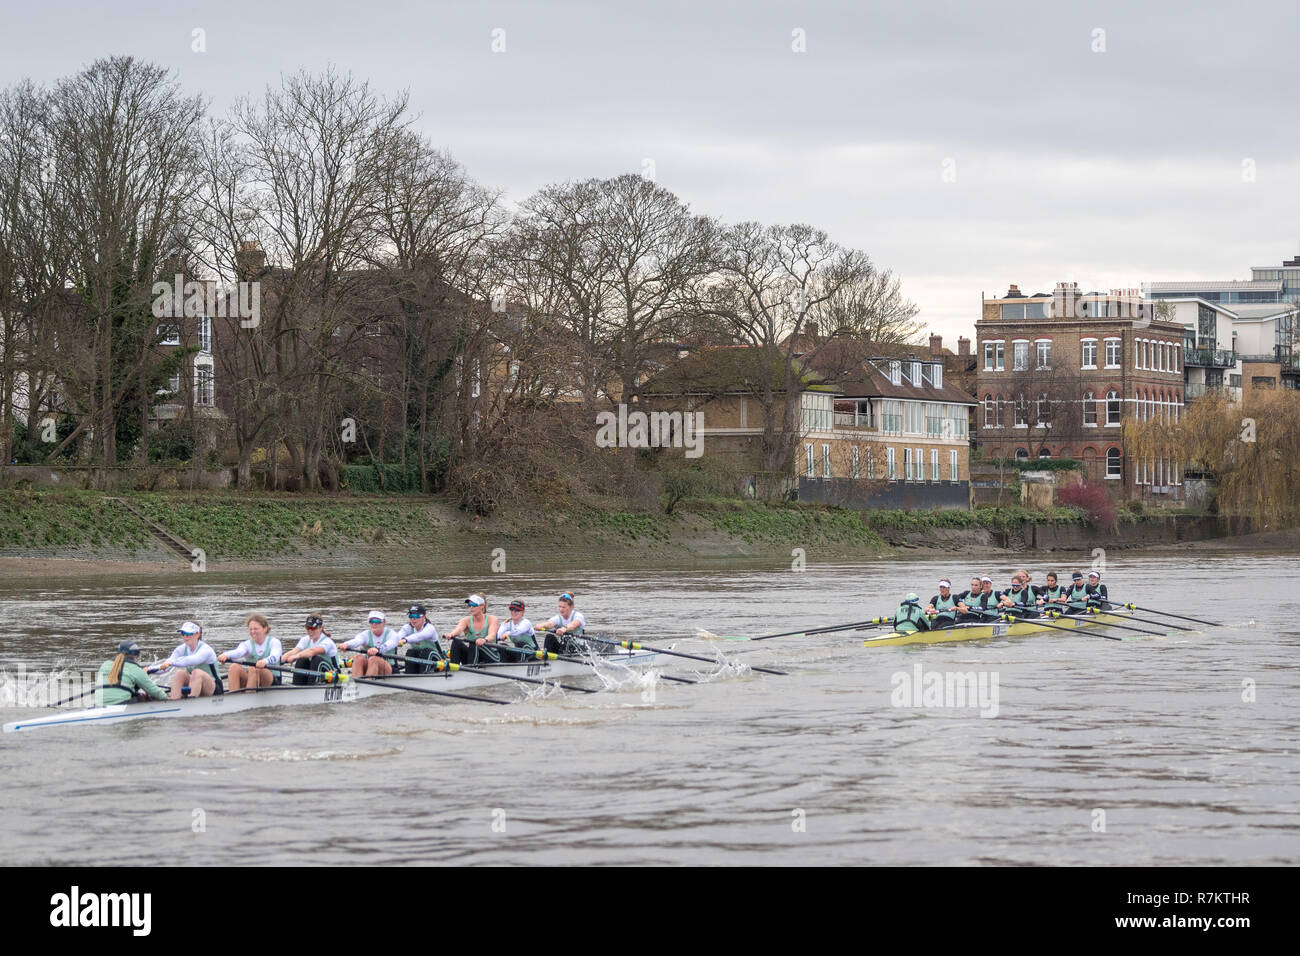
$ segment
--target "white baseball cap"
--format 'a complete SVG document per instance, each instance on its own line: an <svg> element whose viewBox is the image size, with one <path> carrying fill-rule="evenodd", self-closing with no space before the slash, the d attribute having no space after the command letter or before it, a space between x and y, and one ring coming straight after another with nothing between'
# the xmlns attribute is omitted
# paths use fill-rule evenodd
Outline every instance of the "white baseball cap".
<svg viewBox="0 0 1300 956"><path fill-rule="evenodd" d="M384 611L380 610L373 610L369 612L368 619L370 621L378 620L380 622L386 622L386 615Z"/></svg>
<svg viewBox="0 0 1300 956"><path fill-rule="evenodd" d="M471 594L465 601L466 605L472 607L476 607L485 605L485 600L481 595L475 594Z"/></svg>
<svg viewBox="0 0 1300 956"><path fill-rule="evenodd" d="M177 632L186 636L200 634L202 630L199 625L191 621L186 621L179 627Z"/></svg>

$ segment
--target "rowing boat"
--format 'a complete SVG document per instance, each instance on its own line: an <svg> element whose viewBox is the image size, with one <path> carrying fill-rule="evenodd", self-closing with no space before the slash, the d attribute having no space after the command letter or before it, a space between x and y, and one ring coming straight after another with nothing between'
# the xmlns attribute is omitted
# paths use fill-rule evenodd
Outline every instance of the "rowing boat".
<svg viewBox="0 0 1300 956"><path fill-rule="evenodd" d="M945 628L907 633L894 632L864 640L864 646L871 647L922 644L933 644L1046 634L1059 634L1071 628L1085 630L1123 623L1130 614L1113 610L1108 612L1086 615L1066 615L1041 622L1035 619L958 624Z"/></svg>
<svg viewBox="0 0 1300 956"><path fill-rule="evenodd" d="M284 684L205 697L176 700L136 702L68 711L7 723L2 727L5 733L61 726L119 724L131 720L215 715L277 706L332 704L413 690L457 693L470 689L500 688L515 683L501 678L515 676L547 681L567 677L579 679L597 676L597 671L590 663L568 660L486 664L474 669L422 674L398 674L357 682L345 671L335 683L310 685ZM642 669L660 661L658 652L616 651L595 656L599 663Z"/></svg>

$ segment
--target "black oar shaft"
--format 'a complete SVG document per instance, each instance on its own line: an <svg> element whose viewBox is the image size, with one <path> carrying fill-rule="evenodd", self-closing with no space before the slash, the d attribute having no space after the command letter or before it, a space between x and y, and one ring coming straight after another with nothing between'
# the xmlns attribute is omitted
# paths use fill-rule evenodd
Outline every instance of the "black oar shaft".
<svg viewBox="0 0 1300 956"><path fill-rule="evenodd" d="M682 683L693 684L699 683L699 681L667 674L660 674L660 677L665 680ZM574 657L560 657L559 659L565 661L586 664L590 666L591 662L582 658Z"/></svg>
<svg viewBox="0 0 1300 956"><path fill-rule="evenodd" d="M710 658L667 649L647 646L628 641L618 642L584 635L582 639L608 645L621 647L630 650L642 650L653 653L657 653L705 662L705 663L716 664L721 663L715 658ZM786 676L786 672L779 671L774 669L750 666L753 671L772 674L780 676Z"/></svg>
<svg viewBox="0 0 1300 956"><path fill-rule="evenodd" d="M1136 610L1140 610L1165 616L1194 622L1210 626L1223 626L1222 624L1192 617L1155 609L1130 603L1121 605Z"/></svg>

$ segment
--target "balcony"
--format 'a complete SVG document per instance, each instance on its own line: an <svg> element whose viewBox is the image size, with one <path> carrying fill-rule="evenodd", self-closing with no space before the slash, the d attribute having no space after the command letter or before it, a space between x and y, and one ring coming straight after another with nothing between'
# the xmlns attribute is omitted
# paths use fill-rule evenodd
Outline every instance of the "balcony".
<svg viewBox="0 0 1300 956"><path fill-rule="evenodd" d="M887 434L902 434L903 419L901 415L886 414L881 416L881 430Z"/></svg>
<svg viewBox="0 0 1300 956"><path fill-rule="evenodd" d="M1184 367L1234 368L1237 361L1237 353L1232 350L1225 350L1202 348L1185 349L1183 363Z"/></svg>
<svg viewBox="0 0 1300 956"><path fill-rule="evenodd" d="M875 429L869 413L835 412L834 417L834 426L839 427L866 429ZM898 416L885 416L889 418Z"/></svg>
<svg viewBox="0 0 1300 956"><path fill-rule="evenodd" d="M1240 400L1240 389L1235 387L1223 385L1208 385L1201 383L1192 383L1186 385L1184 389L1184 401L1189 401L1209 395L1219 395L1235 402Z"/></svg>

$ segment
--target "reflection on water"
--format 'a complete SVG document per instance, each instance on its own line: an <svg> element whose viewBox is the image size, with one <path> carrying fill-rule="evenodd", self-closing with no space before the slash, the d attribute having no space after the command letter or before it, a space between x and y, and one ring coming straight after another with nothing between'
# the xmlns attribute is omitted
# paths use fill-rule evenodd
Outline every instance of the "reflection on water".
<svg viewBox="0 0 1300 956"><path fill-rule="evenodd" d="M509 708L399 694L325 708L303 708L0 736L1 863L143 863L118 837L127 810L159 859L239 863L260 843L265 863L1130 863L1295 863L1300 856L1299 672L1300 566L1283 556L1200 556L1192 569L1169 557L1119 556L1106 574L1112 595L1230 625L1113 640L1078 633L948 646L863 649L862 633L753 642L696 639L697 628L736 638L890 613L907 590L930 596L939 578L1012 571L933 562L809 565L805 573L769 568L574 570L553 573L484 575L464 566L412 573L313 572L0 583L0 666L42 669L96 667L125 636L139 640L150 657L170 652L180 620L200 620L219 652L242 640L246 613L265 612L282 640L296 640L305 611L322 610L336 639L359 632L370 606L400 617L409 603L424 602L441 631L461 615L465 594L487 592L493 611L520 596L534 622L554 613L555 594L571 589L595 629L708 656L790 670L787 678L740 672L690 686L629 676L599 695L517 692ZM924 671L998 674L998 716L982 719L975 707L893 707L894 676ZM676 660L665 673L708 678L709 664ZM1072 563L1026 558L1036 573ZM9 706L0 721L31 715Z"/></svg>

